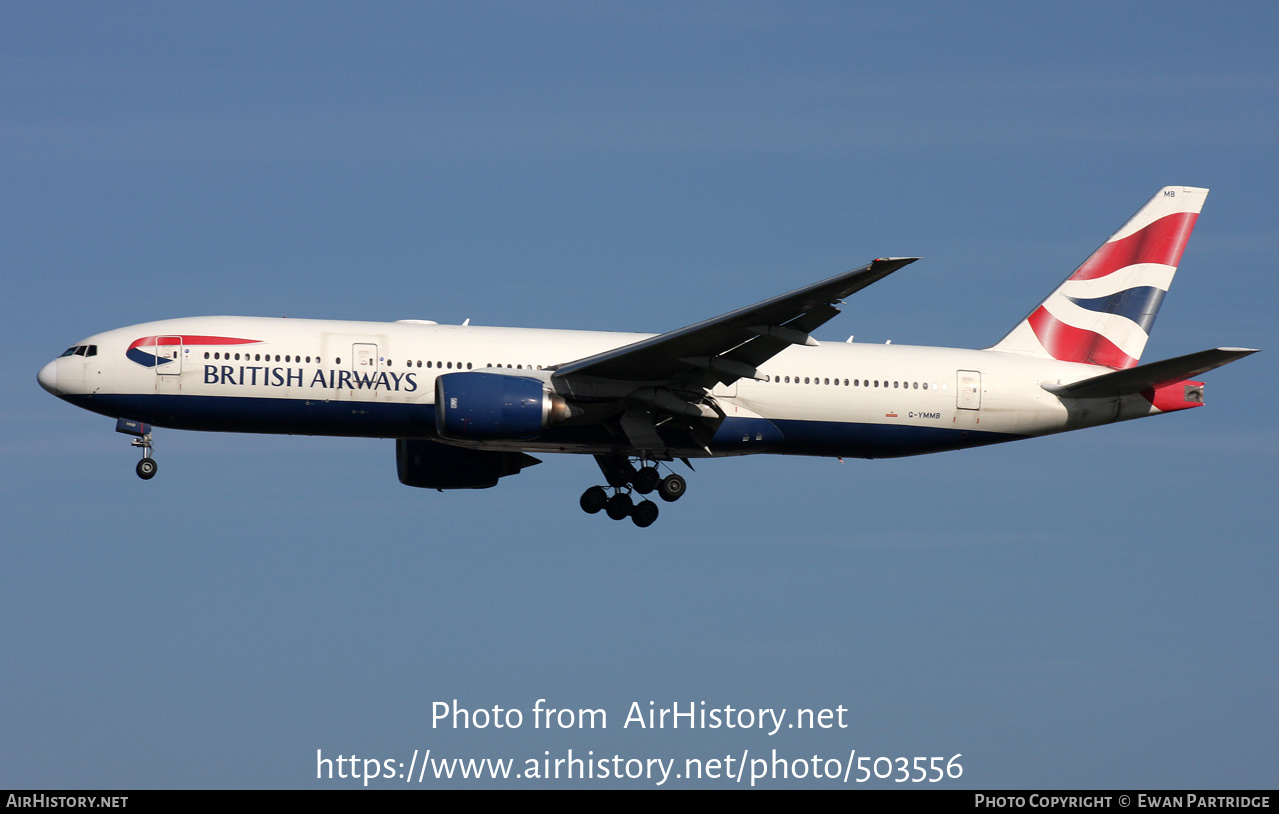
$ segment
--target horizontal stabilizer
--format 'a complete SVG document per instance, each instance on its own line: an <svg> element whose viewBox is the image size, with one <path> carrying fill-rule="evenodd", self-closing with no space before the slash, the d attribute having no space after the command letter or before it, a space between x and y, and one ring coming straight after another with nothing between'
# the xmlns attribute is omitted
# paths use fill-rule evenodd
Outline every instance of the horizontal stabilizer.
<svg viewBox="0 0 1279 814"><path fill-rule="evenodd" d="M1230 348L1216 348L1109 373L1067 385L1042 385L1043 389L1060 397L1071 398L1109 398L1140 393L1149 389L1179 382L1199 375L1256 352L1256 349Z"/></svg>

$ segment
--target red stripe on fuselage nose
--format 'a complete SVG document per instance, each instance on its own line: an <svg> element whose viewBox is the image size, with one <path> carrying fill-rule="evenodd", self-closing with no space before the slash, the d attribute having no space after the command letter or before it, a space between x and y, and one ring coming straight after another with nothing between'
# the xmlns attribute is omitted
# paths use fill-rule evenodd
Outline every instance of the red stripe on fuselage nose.
<svg viewBox="0 0 1279 814"><path fill-rule="evenodd" d="M182 344L193 345L233 345L259 343L261 340L227 337L196 335L164 335L139 338L129 345L127 349L133 349L144 346L165 346Z"/></svg>

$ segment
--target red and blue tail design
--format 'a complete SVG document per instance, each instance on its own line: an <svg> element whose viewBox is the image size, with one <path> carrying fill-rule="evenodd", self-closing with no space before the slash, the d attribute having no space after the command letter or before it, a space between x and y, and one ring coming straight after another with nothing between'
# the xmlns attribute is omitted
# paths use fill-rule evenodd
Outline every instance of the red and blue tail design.
<svg viewBox="0 0 1279 814"><path fill-rule="evenodd" d="M1209 190L1187 187L1164 187L1013 330L990 350L1125 369L1138 364L1163 297L1168 289Z"/></svg>

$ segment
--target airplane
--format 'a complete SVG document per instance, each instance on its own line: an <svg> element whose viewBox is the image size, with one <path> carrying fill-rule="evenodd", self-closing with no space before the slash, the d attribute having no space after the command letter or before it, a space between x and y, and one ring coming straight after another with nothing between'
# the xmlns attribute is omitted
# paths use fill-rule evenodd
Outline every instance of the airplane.
<svg viewBox="0 0 1279 814"><path fill-rule="evenodd" d="M910 456L993 444L1200 407L1205 384L1194 377L1255 352L1246 348L1218 348L1142 365L1139 358L1209 190L1171 185L1162 189L1000 341L981 350L817 341L811 334L836 315L843 300L918 259L883 257L854 270L680 329L656 335L439 324L414 318L390 323L218 316L163 320L106 331L81 340L38 371L40 386L69 403L112 418L142 454L135 471L144 481L156 475L152 427L207 431L394 438L399 480L405 485L439 490L488 488L540 461L534 454L565 453L594 456L606 483L589 487L578 500L582 510L649 527L660 513L650 494L670 503L685 495L687 481L669 468L674 461L758 454L875 458Z"/></svg>

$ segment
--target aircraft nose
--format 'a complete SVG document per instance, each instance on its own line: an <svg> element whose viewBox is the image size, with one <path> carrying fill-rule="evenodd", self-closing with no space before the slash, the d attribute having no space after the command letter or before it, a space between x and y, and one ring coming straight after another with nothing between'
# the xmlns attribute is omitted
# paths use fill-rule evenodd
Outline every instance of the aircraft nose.
<svg viewBox="0 0 1279 814"><path fill-rule="evenodd" d="M40 385L48 392L56 396L60 396L62 392L58 389L57 382L57 360L48 363L40 370L37 377Z"/></svg>

